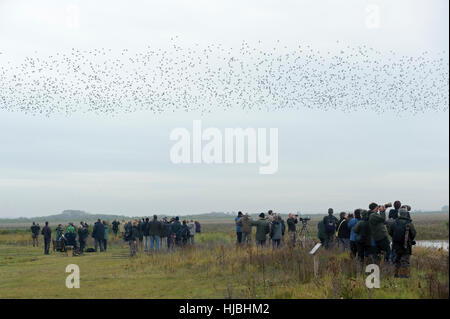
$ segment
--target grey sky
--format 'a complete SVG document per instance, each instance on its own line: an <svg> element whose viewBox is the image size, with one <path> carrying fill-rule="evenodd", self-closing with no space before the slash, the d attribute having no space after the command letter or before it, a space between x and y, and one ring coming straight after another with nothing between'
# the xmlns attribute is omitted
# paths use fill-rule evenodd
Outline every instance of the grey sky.
<svg viewBox="0 0 450 319"><path fill-rule="evenodd" d="M438 209L448 202L449 127L448 112L429 112L422 114L376 114L362 111L351 113L298 110L300 111L214 113L203 117L194 113L178 113L171 115L156 115L146 112L110 117L77 114L69 117L57 115L48 118L0 111L0 217L47 215L66 209L80 209L93 212L145 215L156 213L197 213L238 210L256 212L271 209L282 212L297 210L308 212L325 212L328 207L345 210L365 206L371 201L385 202L400 199L419 209ZM178 36L181 44L206 43L238 44L243 40L253 41L262 40L270 47L278 40L287 45L309 44L319 49L337 49L336 41L350 45L366 44L381 50L390 50L413 55L424 51L448 53L448 1L260 1L138 1L133 5L124 1L42 1L0 0L0 63L20 63L25 56L47 55L57 51L103 47L136 50L148 46L167 46L171 37ZM170 131L177 127L191 127L193 119L202 119L204 127L279 127L279 171L273 175L258 175L258 165L174 165L169 161ZM380 29L368 29L365 25L367 4L378 4L380 8ZM74 10L79 10L79 22L73 23L67 15Z"/></svg>

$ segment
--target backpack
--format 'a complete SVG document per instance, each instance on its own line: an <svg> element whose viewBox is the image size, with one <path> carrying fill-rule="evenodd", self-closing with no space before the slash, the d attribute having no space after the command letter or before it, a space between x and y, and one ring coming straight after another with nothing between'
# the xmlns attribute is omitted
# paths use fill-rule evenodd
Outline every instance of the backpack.
<svg viewBox="0 0 450 319"><path fill-rule="evenodd" d="M331 233L335 232L336 228L336 220L333 218L328 218L325 227L327 233Z"/></svg>
<svg viewBox="0 0 450 319"><path fill-rule="evenodd" d="M392 239L393 242L398 243L403 245L405 242L405 237L407 226L410 223L403 223L397 222L393 225L394 229Z"/></svg>
<svg viewBox="0 0 450 319"><path fill-rule="evenodd" d="M95 249L93 248L87 248L85 252L89 253L94 252L95 252Z"/></svg>

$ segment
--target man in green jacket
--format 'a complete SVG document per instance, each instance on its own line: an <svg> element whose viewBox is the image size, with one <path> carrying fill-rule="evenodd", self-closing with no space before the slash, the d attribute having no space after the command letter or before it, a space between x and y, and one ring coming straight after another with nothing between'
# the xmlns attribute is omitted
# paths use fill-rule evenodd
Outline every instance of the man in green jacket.
<svg viewBox="0 0 450 319"><path fill-rule="evenodd" d="M389 229L389 233L392 238L393 244L395 269L394 270L394 277L409 278L409 273L410 257L412 253L412 245L415 244L414 240L416 235L416 231L414 226L411 220L408 216L408 211L405 209L400 209L399 216L394 223L390 225Z"/></svg>
<svg viewBox="0 0 450 319"><path fill-rule="evenodd" d="M256 233L255 237L257 246L265 247L266 239L267 239L267 235L270 231L270 225L269 221L265 218L265 214L261 213L258 220L254 221L252 219L251 224L252 226L256 226Z"/></svg>
<svg viewBox="0 0 450 319"><path fill-rule="evenodd" d="M377 252L377 254L384 253L384 258L386 262L389 262L389 258L391 250L390 247L390 241L388 235L387 229L385 224L386 222L386 208L375 203L371 203L369 206L369 210L372 212L369 218L369 225L371 233L374 239Z"/></svg>

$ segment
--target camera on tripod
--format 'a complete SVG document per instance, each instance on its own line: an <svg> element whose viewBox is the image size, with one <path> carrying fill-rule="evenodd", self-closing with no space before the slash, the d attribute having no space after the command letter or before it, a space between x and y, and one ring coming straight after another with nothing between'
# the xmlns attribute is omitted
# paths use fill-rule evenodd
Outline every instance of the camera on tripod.
<svg viewBox="0 0 450 319"><path fill-rule="evenodd" d="M311 218L310 216L301 216L298 212L295 216L303 223L307 223Z"/></svg>

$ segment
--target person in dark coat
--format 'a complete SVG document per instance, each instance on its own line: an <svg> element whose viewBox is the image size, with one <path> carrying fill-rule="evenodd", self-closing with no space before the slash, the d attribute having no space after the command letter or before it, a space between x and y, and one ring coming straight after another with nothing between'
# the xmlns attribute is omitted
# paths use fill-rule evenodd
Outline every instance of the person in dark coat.
<svg viewBox="0 0 450 319"><path fill-rule="evenodd" d="M334 212L332 208L328 208L328 215L323 218L323 222L325 229L325 248L328 249L332 249L334 246L335 239L335 235L339 221L338 220L333 214Z"/></svg>
<svg viewBox="0 0 450 319"><path fill-rule="evenodd" d="M237 217L235 219L236 228L236 232L237 244L241 244L242 242L242 228L238 223L238 222L243 216L242 212L240 211L239 210Z"/></svg>
<svg viewBox="0 0 450 319"><path fill-rule="evenodd" d="M80 252L82 254L84 251L88 237L89 233L88 226L84 222L80 222L80 224L78 228L78 236Z"/></svg>
<svg viewBox="0 0 450 319"><path fill-rule="evenodd" d="M337 241L339 249L343 252L350 249L350 231L348 227L348 222L347 217L345 212L341 212L337 230Z"/></svg>
<svg viewBox="0 0 450 319"><path fill-rule="evenodd" d="M279 216L274 216L274 218L271 225L270 232L270 236L272 243L272 248L279 248L280 246L282 234L282 228L281 217Z"/></svg>
<svg viewBox="0 0 450 319"><path fill-rule="evenodd" d="M178 215L174 220L172 224L172 231L175 237L175 244L176 246L180 246L182 242L181 230L181 226L182 226L179 220L179 219Z"/></svg>
<svg viewBox="0 0 450 319"><path fill-rule="evenodd" d="M48 255L49 253L51 238L51 230L49 226L48 225L48 221L46 221L41 233L42 233L44 240L44 254Z"/></svg>
<svg viewBox="0 0 450 319"><path fill-rule="evenodd" d="M295 246L296 242L296 225L298 222L298 218L293 213L289 213L289 215L287 221L288 228L289 242L291 246Z"/></svg>
<svg viewBox="0 0 450 319"><path fill-rule="evenodd" d="M197 221L195 221L195 232L197 233L201 233L201 224Z"/></svg>
<svg viewBox="0 0 450 319"><path fill-rule="evenodd" d="M132 257L136 255L136 251L137 241L139 235L138 222L136 219L131 225L131 221L126 225L129 226L125 228L125 237L130 247L130 256Z"/></svg>
<svg viewBox="0 0 450 319"><path fill-rule="evenodd" d="M105 231L104 226L101 221L102 220L98 219L94 226L92 234L92 238L94 238L95 242L95 246L94 248L97 253L97 249L99 245L100 248L100 252L103 252L104 249L103 246Z"/></svg>
<svg viewBox="0 0 450 319"><path fill-rule="evenodd" d="M33 221L31 228L32 235L32 239L33 247L38 247L38 240L40 232L40 226L34 222Z"/></svg>
<svg viewBox="0 0 450 319"><path fill-rule="evenodd" d="M187 243L189 239L190 233L189 226L188 228L187 221L185 220L183 220L180 230L181 234L182 245L185 246Z"/></svg>
<svg viewBox="0 0 450 319"><path fill-rule="evenodd" d="M144 250L146 252L148 252L150 248L150 244L149 227L149 218L147 217L144 222L143 227L142 225L143 232Z"/></svg>
<svg viewBox="0 0 450 319"><path fill-rule="evenodd" d="M372 244L373 240L370 228L369 221L370 215L374 213L373 211L361 210L361 215L362 217L360 221L354 226L353 230L355 234L359 236L359 240L357 242L357 246L358 258L360 262L364 262L366 259L371 258L370 262L374 261L375 248Z"/></svg>
<svg viewBox="0 0 450 319"><path fill-rule="evenodd" d="M157 220L157 215L154 215L152 221L149 222L149 228L150 246L150 250L154 250L157 252L159 251L159 247L161 234L162 227L161 222Z"/></svg>
<svg viewBox="0 0 450 319"><path fill-rule="evenodd" d="M174 220L173 218L168 222L166 222L165 227L167 239L167 248L169 251L172 247L173 249L174 239L174 233L172 229L172 228Z"/></svg>
<svg viewBox="0 0 450 319"><path fill-rule="evenodd" d="M112 223L112 229L114 234L114 238L117 239L119 228L120 223L116 218Z"/></svg>
<svg viewBox="0 0 450 319"><path fill-rule="evenodd" d="M404 209L400 209L399 216L393 224L389 228L389 233L392 238L393 242L393 249L395 252L394 256L395 256L394 262L395 266L394 273L394 277L408 278L409 276L410 257L412 253L412 247L415 243L416 230L411 220L408 216L408 212Z"/></svg>

